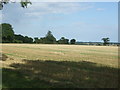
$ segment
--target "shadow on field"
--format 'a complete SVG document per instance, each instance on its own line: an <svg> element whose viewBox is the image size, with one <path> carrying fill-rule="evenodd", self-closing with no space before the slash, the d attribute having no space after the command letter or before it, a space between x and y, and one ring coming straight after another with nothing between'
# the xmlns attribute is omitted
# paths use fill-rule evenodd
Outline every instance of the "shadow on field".
<svg viewBox="0 0 120 90"><path fill-rule="evenodd" d="M0 60L5 61L6 61L8 57L4 54L0 54Z"/></svg>
<svg viewBox="0 0 120 90"><path fill-rule="evenodd" d="M113 88L118 87L118 69L108 67L98 66L97 64L89 62L84 61L80 62L59 61L49 61L31 60L22 60L26 63L24 64L13 64L10 66L14 68L15 69L11 69L3 68L3 88L42 88L57 88L55 87L62 88L75 88L73 87L80 88L90 88L92 87L101 88L105 87L104 88L108 87L108 88L112 87Z"/></svg>

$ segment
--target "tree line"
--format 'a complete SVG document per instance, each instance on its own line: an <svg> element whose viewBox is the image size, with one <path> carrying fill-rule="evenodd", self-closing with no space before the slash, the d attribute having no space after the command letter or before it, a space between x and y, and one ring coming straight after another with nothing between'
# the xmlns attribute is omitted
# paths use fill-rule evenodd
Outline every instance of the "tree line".
<svg viewBox="0 0 120 90"><path fill-rule="evenodd" d="M39 43L44 44L74 44L77 42L75 41L77 40L73 39L70 40L64 37L62 37L58 40L56 40L56 39L52 33L51 31L48 31L45 37L40 37L42 38L35 37L34 39L30 37L21 35L21 34L18 35L14 33L14 31L12 27L13 26L7 23L2 23L0 26L0 34L1 32L0 38L2 38L1 42L4 43L34 43L41 44Z"/></svg>

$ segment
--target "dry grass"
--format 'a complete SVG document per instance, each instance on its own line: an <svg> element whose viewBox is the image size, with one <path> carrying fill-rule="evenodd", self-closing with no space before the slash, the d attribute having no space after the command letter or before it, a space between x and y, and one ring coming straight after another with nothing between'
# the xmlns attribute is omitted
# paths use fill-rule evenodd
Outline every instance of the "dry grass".
<svg viewBox="0 0 120 90"><path fill-rule="evenodd" d="M48 88L52 87L53 88L57 87L62 88L74 87L83 88L91 88L89 87L103 88L107 87L108 88L117 88L118 86L118 47L110 46L90 46L70 45L54 45L34 44L3 44L2 47L2 51L3 55L2 59L4 59L3 63L2 61L3 67L3 87L6 88L38 88Z"/></svg>
<svg viewBox="0 0 120 90"><path fill-rule="evenodd" d="M73 61L77 62L82 61L88 61L100 64L107 65L113 67L118 67L118 47L108 46L88 46L72 45L53 45L31 44L3 44L2 46L3 50L2 50L4 54L10 57L10 58L19 59L37 60L43 60L66 61Z"/></svg>

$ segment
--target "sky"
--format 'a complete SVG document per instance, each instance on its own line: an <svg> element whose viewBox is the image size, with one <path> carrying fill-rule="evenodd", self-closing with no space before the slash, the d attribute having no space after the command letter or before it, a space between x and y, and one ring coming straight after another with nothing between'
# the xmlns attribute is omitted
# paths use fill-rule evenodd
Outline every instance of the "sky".
<svg viewBox="0 0 120 90"><path fill-rule="evenodd" d="M57 39L61 39L59 38L64 37L70 39L74 38L78 41L90 41L97 42L101 41L101 39L105 37L109 37L112 43L113 42L117 42L118 40L118 3L116 2L32 2L32 5L29 5L28 8L24 8L20 7L20 3L12 3L5 5L3 9L0 14L0 21L2 17L2 23L8 23L12 25L15 33L18 34L26 35L34 38L35 37L44 37L48 31L48 30L52 31L52 33Z"/></svg>

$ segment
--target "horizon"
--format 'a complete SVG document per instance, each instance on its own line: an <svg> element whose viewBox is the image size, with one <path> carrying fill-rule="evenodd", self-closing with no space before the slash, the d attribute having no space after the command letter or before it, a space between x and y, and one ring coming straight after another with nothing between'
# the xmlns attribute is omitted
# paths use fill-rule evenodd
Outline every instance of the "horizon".
<svg viewBox="0 0 120 90"><path fill-rule="evenodd" d="M48 30L52 31L52 33L56 38L57 40L63 37L70 39L74 39L73 38L80 42L102 42L101 39L107 37L111 38L110 39L110 42L118 42L118 7L117 2L108 2L86 3L79 2L72 3L68 2L64 3L51 3L45 2L47 3L34 3L26 8L24 9L20 7L18 3L10 4L5 5L4 9L2 11L2 23L8 23L12 25L14 30L15 34L20 34L26 36L32 37L32 38L36 37L40 38L45 36ZM12 8L15 7L17 8Z"/></svg>

